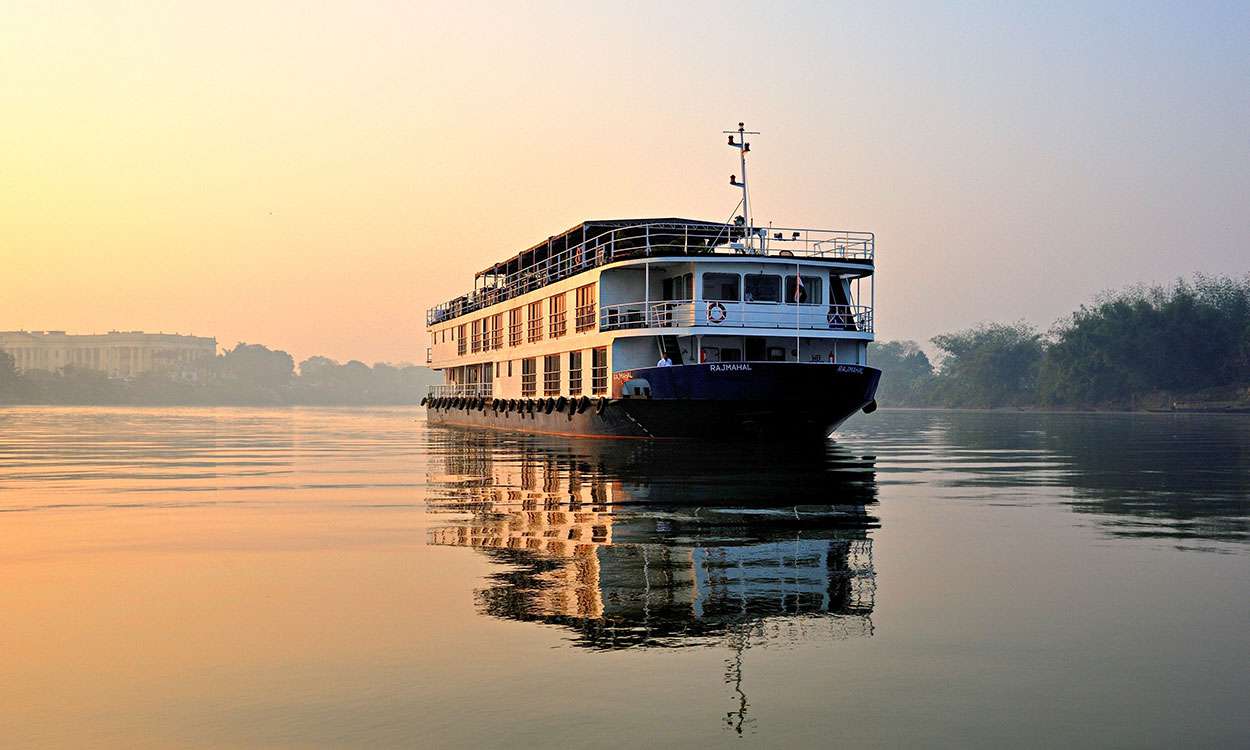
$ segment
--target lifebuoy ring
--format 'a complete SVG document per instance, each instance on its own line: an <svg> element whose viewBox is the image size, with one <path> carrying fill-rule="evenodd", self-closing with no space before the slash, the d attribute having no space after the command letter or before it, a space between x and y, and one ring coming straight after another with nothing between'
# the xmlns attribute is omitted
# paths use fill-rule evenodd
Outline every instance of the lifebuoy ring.
<svg viewBox="0 0 1250 750"><path fill-rule="evenodd" d="M707 318L709 323L720 325L726 318L727 314L726 309L722 303L714 301L707 304Z"/></svg>

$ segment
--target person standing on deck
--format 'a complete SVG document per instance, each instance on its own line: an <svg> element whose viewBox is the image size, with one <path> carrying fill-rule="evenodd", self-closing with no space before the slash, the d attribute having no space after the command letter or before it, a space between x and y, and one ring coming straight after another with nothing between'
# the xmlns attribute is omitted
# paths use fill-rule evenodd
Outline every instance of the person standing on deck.
<svg viewBox="0 0 1250 750"><path fill-rule="evenodd" d="M661 354L661 357L658 361L656 367L672 367L672 362L666 352Z"/></svg>

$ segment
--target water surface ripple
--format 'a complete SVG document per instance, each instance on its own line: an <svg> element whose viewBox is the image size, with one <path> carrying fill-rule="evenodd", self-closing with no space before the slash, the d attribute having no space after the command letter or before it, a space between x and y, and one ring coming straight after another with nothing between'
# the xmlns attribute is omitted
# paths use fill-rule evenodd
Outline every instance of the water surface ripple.
<svg viewBox="0 0 1250 750"><path fill-rule="evenodd" d="M17 747L358 747L676 744L1025 746L1246 746L1250 733L1241 705L1250 683L1250 418L1231 416L883 411L856 419L828 443L804 446L577 440L429 427L421 409L168 409L0 408L0 649L0 744Z"/></svg>

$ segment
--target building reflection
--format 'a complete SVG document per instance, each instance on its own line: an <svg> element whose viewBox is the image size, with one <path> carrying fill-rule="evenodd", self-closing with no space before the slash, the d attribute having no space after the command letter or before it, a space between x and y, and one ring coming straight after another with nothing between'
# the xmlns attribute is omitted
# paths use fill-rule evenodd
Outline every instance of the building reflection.
<svg viewBox="0 0 1250 750"><path fill-rule="evenodd" d="M434 453L441 457L441 473L430 477L433 511L457 516L429 533L431 544L476 548L500 565L475 597L480 611L494 617L559 625L571 631L574 644L588 648L671 647L723 641L739 651L762 641L777 643L871 635L876 584L870 534L877 521L868 511L876 502L874 459L851 455L833 444L804 448L715 447L687 444L568 441L445 430L433 434Z"/></svg>

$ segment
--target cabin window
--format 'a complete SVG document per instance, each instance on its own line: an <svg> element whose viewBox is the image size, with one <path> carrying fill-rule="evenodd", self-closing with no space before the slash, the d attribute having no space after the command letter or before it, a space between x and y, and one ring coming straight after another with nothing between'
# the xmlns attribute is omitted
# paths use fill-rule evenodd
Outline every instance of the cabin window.
<svg viewBox="0 0 1250 750"><path fill-rule="evenodd" d="M507 377L512 379L513 375L513 360L509 360L507 363Z"/></svg>
<svg viewBox="0 0 1250 750"><path fill-rule="evenodd" d="M781 279L780 275L758 274L746 274L744 278L744 300L748 302L769 302L776 303L781 301Z"/></svg>
<svg viewBox="0 0 1250 750"><path fill-rule="evenodd" d="M719 301L738 301L740 297L740 278L738 274L720 273L704 273L703 278L703 299Z"/></svg>
<svg viewBox="0 0 1250 750"><path fill-rule="evenodd" d="M560 337L564 335L566 331L566 322L565 318L566 308L566 296L564 293L549 297L548 303L549 317L549 335L552 339Z"/></svg>
<svg viewBox="0 0 1250 750"><path fill-rule="evenodd" d="M574 396L582 394L582 351L573 351L569 353L569 385L570 395Z"/></svg>
<svg viewBox="0 0 1250 750"><path fill-rule="evenodd" d="M481 334L482 320L475 320L471 322L471 331L470 350L474 353L481 351L482 345L482 336Z"/></svg>
<svg viewBox="0 0 1250 750"><path fill-rule="evenodd" d="M522 373L521 377L522 393L522 397L531 397L536 395L536 358L527 358L522 360Z"/></svg>
<svg viewBox="0 0 1250 750"><path fill-rule="evenodd" d="M720 361L725 362L737 362L742 361L742 354L740 349L736 348L721 348L720 353Z"/></svg>
<svg viewBox="0 0 1250 750"><path fill-rule="evenodd" d="M544 396L554 396L559 394L560 388L560 354L544 355Z"/></svg>
<svg viewBox="0 0 1250 750"><path fill-rule="evenodd" d="M458 326L457 333L457 351L458 355L464 355L466 352L467 341L466 332L466 324L462 324Z"/></svg>
<svg viewBox="0 0 1250 750"><path fill-rule="evenodd" d="M503 314L499 313L492 316L491 335L491 347L494 349L500 349L503 345Z"/></svg>
<svg viewBox="0 0 1250 750"><path fill-rule="evenodd" d="M676 277L665 278L662 283L662 298L666 301L685 301L693 298L693 274L686 274Z"/></svg>
<svg viewBox="0 0 1250 750"><path fill-rule="evenodd" d="M522 308L518 307L509 311L509 332L508 336L509 346L519 346L522 342L522 330L523 312Z"/></svg>
<svg viewBox="0 0 1250 750"><path fill-rule="evenodd" d="M542 340L542 301L537 301L528 304L528 341L532 343Z"/></svg>
<svg viewBox="0 0 1250 750"><path fill-rule="evenodd" d="M802 286L798 291L798 303L803 304L821 304L823 300L823 278L813 275L801 275ZM795 275L787 275L785 281L785 301L789 303L795 302L797 281Z"/></svg>
<svg viewBox="0 0 1250 750"><path fill-rule="evenodd" d="M592 350L592 393L596 395L604 394L607 392L608 370L608 364L607 351L606 347L600 347Z"/></svg>
<svg viewBox="0 0 1250 750"><path fill-rule="evenodd" d="M593 329L595 325L595 284L591 283L577 288L575 294L575 329L579 332Z"/></svg>

